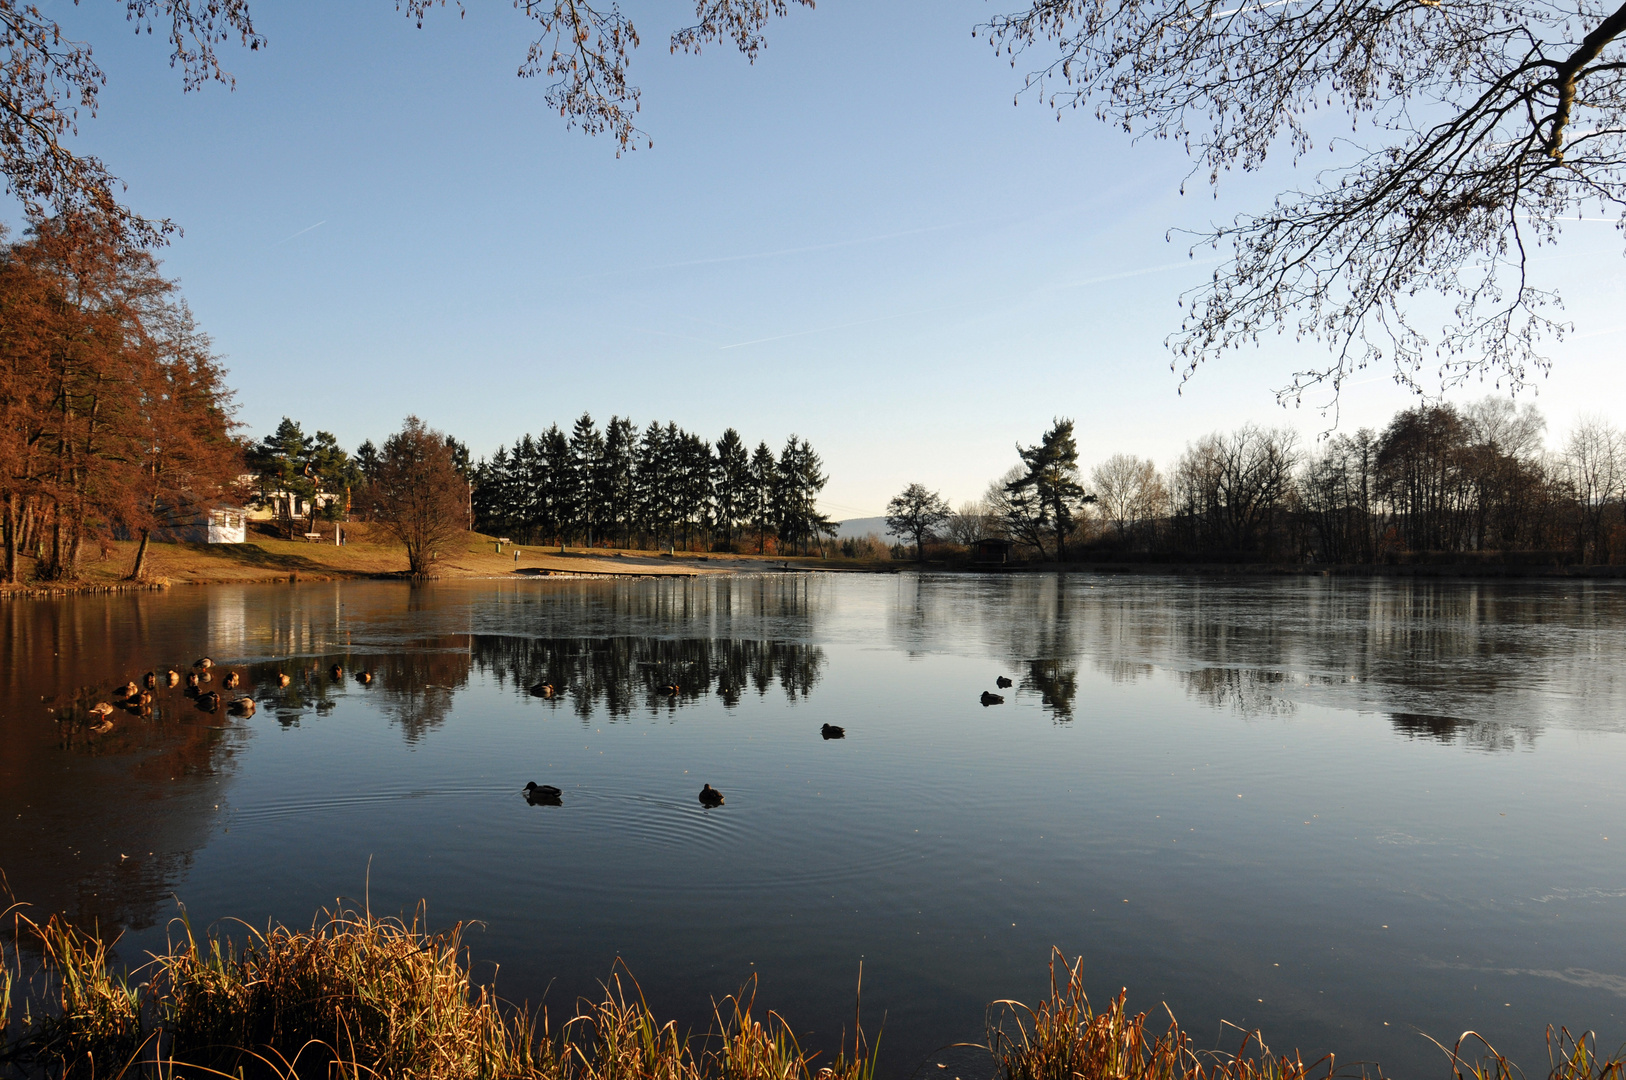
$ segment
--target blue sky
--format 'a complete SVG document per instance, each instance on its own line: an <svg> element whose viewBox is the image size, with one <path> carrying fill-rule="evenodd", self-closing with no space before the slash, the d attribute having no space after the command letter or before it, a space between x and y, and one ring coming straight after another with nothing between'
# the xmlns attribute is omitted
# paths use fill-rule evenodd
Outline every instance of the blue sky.
<svg viewBox="0 0 1626 1080"><path fill-rule="evenodd" d="M78 145L105 158L139 212L173 218L186 230L163 257L229 366L248 432L263 435L286 413L353 446L389 434L409 412L466 440L478 454L581 413L672 421L712 438L730 425L777 448L792 431L812 441L831 475L824 508L838 518L873 515L905 484L918 480L955 501L975 496L1060 414L1076 419L1085 466L1121 450L1169 464L1191 438L1247 421L1296 426L1310 444L1328 424L1314 409L1281 410L1271 391L1317 353L1286 338L1207 367L1181 393L1162 340L1179 322L1178 295L1212 271L1164 233L1228 217L1309 176L1276 161L1262 174L1178 190L1190 164L1173 146L1131 141L1079 111L1059 121L1034 100L1011 104L1022 77L969 31L997 9L976 0L825 0L776 24L754 68L728 49L671 58L664 38L693 8L680 1L628 5L644 39L631 72L645 94L640 123L656 144L617 159L611 141L568 131L542 103L543 84L515 78L531 25L505 2L435 12L420 31L388 2L259 4L254 14L270 48L225 53L238 86L183 94L161 38L132 36L118 4L50 0L44 8L93 45L109 77L99 118L84 123ZM1555 442L1582 411L1626 419L1626 294L1621 237L1609 222L1576 222L1539 266L1564 292L1577 334L1551 349L1556 368L1535 395ZM1379 425L1411 399L1375 370L1344 391L1341 426ZM1492 392L1474 383L1453 400Z"/></svg>

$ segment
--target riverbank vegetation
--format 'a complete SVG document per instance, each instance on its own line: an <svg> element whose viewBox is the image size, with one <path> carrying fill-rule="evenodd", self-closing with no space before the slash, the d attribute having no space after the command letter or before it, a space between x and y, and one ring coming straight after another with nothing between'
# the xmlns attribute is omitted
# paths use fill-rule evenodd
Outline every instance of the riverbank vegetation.
<svg viewBox="0 0 1626 1080"><path fill-rule="evenodd" d="M157 528L204 513L228 492L241 471L239 447L232 437L232 396L207 336L198 329L174 282L162 277L150 252L127 247L87 224L57 218L37 224L23 241L0 246L0 582L16 582L26 553L35 578L50 582L76 579L86 550L118 534L138 538L131 576L141 576L149 538Z"/></svg>
<svg viewBox="0 0 1626 1080"><path fill-rule="evenodd" d="M474 514L477 527L527 543L547 542L705 550L808 553L834 532L834 524L817 510L816 499L828 480L820 457L808 442L791 434L777 456L764 441L751 451L736 430L729 427L714 444L673 424L652 422L640 432L631 419L613 416L601 433L590 415L583 413L568 435L555 424L536 437L527 435L474 468Z"/></svg>
<svg viewBox="0 0 1626 1080"><path fill-rule="evenodd" d="M54 916L37 923L14 911L14 944L0 947L0 1063L18 1077L168 1079L185 1075L276 1080L338 1076L358 1080L635 1080L875 1080L881 1038L866 1038L857 1006L852 1030L823 1054L802 1045L784 1017L757 1009L753 985L712 1004L708 1030L688 1033L653 1014L632 974L618 969L603 985L602 999L579 1001L571 1016L555 1028L546 1012L514 1006L472 978L461 925L432 933L421 908L409 921L342 909L322 914L309 928L198 934L184 916L173 923L169 947L136 972L116 969L107 942ZM986 1028L987 1074L997 1080L1316 1080L1382 1074L1380 1068L1271 1052L1258 1031L1238 1031L1236 1053L1199 1050L1171 1015L1163 1031L1129 1008L1123 991L1097 1012L1087 999L1082 959L1069 965L1053 954L1049 996L1033 1005L1003 999L989 1005ZM1550 1032L1551 1080L1624 1080L1623 1058L1598 1055L1595 1036ZM1461 1080L1511 1080L1519 1071L1476 1036L1466 1035L1442 1059L1441 1075ZM40 959L26 973L24 954Z"/></svg>
<svg viewBox="0 0 1626 1080"><path fill-rule="evenodd" d="M1546 422L1534 406L1492 397L1465 406L1421 405L1398 412L1384 428L1341 433L1307 447L1292 429L1251 425L1198 438L1165 470L1135 455L1113 454L1086 469L1075 447L1072 420L1059 420L1034 448L1018 448L1022 461L932 530L930 550L951 558L987 536L1011 541L1018 559L1195 563L1388 564L1411 562L1504 563L1528 566L1626 562L1626 437L1603 417L1584 417L1551 449L1544 440Z"/></svg>

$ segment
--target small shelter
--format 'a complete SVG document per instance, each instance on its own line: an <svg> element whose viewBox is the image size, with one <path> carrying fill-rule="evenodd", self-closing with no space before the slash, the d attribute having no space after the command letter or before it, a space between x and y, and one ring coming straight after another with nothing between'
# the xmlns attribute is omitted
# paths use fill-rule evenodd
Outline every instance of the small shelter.
<svg viewBox="0 0 1626 1080"><path fill-rule="evenodd" d="M238 544L246 542L246 514L242 507L215 504L190 503L162 510L163 521L152 533L154 540L185 543Z"/></svg>
<svg viewBox="0 0 1626 1080"><path fill-rule="evenodd" d="M1009 562L1010 555L1015 545L1013 541L1007 539L987 537L975 541L969 546L973 563L988 565L1003 565Z"/></svg>

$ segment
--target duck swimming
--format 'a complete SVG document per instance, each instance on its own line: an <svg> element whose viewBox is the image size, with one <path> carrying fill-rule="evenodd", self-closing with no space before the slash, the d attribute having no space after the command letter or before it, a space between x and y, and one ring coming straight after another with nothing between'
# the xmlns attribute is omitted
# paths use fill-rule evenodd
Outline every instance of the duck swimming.
<svg viewBox="0 0 1626 1080"><path fill-rule="evenodd" d="M144 686L150 690L156 687L158 677L156 671L149 671L144 675L143 680Z"/></svg>
<svg viewBox="0 0 1626 1080"><path fill-rule="evenodd" d="M136 698L140 692L140 689L135 682L128 682L122 689L121 696L127 700Z"/></svg>
<svg viewBox="0 0 1626 1080"><path fill-rule="evenodd" d="M542 682L531 687L529 691L530 695L546 698L552 698L555 693L555 688L552 683Z"/></svg>
<svg viewBox="0 0 1626 1080"><path fill-rule="evenodd" d="M330 670L331 677L335 680L342 680L344 672L344 670L341 665L335 664Z"/></svg>
<svg viewBox="0 0 1626 1080"><path fill-rule="evenodd" d="M981 694L980 703L985 707L1004 703L1004 697L985 691Z"/></svg>
<svg viewBox="0 0 1626 1080"><path fill-rule="evenodd" d="M195 689L200 685L200 681L198 673L194 672L189 672L186 676L186 683L188 688Z"/></svg>
<svg viewBox="0 0 1626 1080"><path fill-rule="evenodd" d="M238 686L240 682L240 676L238 672L232 671L225 676L222 681L222 685L227 688L234 688Z"/></svg>
<svg viewBox="0 0 1626 1080"><path fill-rule="evenodd" d="M285 673L280 672L276 675L275 680L279 686L284 687L288 686L291 680L289 676Z"/></svg>
<svg viewBox="0 0 1626 1080"><path fill-rule="evenodd" d="M235 714L246 717L254 715L257 703L251 698L245 696L233 700L230 704L230 710Z"/></svg>
<svg viewBox="0 0 1626 1080"><path fill-rule="evenodd" d="M177 671L169 669L165 677L167 686L172 688L179 684L181 677Z"/></svg>
<svg viewBox="0 0 1626 1080"><path fill-rule="evenodd" d="M724 798L721 792L713 788L707 783L703 787L697 798L703 807L712 808L723 805Z"/></svg>
<svg viewBox="0 0 1626 1080"><path fill-rule="evenodd" d="M524 796L530 805L546 805L557 806L562 805L562 790L554 785L539 785L532 781L527 783L524 789Z"/></svg>
<svg viewBox="0 0 1626 1080"><path fill-rule="evenodd" d="M373 674L369 671L363 671L356 676L357 680L364 685L369 685L373 682L374 678Z"/></svg>
<svg viewBox="0 0 1626 1080"><path fill-rule="evenodd" d="M199 696L197 700L198 707L206 711L213 712L218 711L221 700L220 696L217 692L211 691Z"/></svg>
<svg viewBox="0 0 1626 1080"><path fill-rule="evenodd" d="M1012 680L1004 676L1000 676L996 678L996 686L1001 689L1008 688L1013 685Z"/></svg>
<svg viewBox="0 0 1626 1080"><path fill-rule="evenodd" d="M845 738L845 729L840 726L824 723L821 728L821 737L826 740L841 739Z"/></svg>
<svg viewBox="0 0 1626 1080"><path fill-rule="evenodd" d="M193 666L200 669L207 669L213 666L214 662L212 659L206 656L195 661Z"/></svg>
<svg viewBox="0 0 1626 1080"><path fill-rule="evenodd" d="M680 692L680 686L675 683L661 686L659 692L668 697L676 697Z"/></svg>

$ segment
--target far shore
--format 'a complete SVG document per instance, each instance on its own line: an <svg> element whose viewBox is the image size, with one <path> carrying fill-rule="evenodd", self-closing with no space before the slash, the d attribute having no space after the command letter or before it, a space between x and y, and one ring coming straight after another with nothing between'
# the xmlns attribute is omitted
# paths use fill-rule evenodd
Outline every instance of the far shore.
<svg viewBox="0 0 1626 1080"><path fill-rule="evenodd" d="M1095 575L1269 577L1298 576L1463 579L1626 579L1626 565L1586 565L1519 559L1474 561L1414 558L1388 564L1337 564L1236 562L1190 562L1119 559L979 565L963 558L857 559L838 556L767 554L516 545L469 531L439 560L431 579L532 580L543 577L634 578L819 571L874 573L902 572L1020 574L1057 572ZM405 549L375 525L345 525L346 544L335 545L328 525L321 541L287 540L256 533L244 544L151 543L144 580L128 580L137 544L130 540L91 546L81 558L81 577L70 582L32 581L32 560L24 560L21 584L0 585L0 597L39 597L152 590L178 585L281 583L354 580L407 580Z"/></svg>

